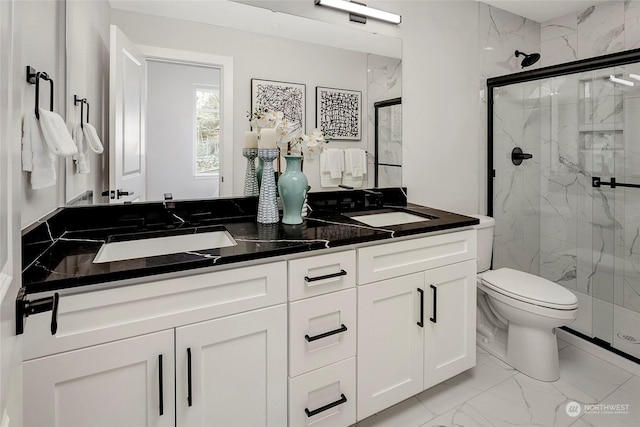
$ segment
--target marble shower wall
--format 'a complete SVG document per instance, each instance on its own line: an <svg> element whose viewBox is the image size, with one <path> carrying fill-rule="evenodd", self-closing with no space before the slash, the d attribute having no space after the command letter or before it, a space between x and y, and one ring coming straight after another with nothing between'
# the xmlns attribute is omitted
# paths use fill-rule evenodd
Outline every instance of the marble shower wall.
<svg viewBox="0 0 640 427"><path fill-rule="evenodd" d="M540 122L540 110L534 98L533 104L523 100L537 90L536 84L506 88L496 95L496 118L494 122L494 147L500 151L498 161L504 168L494 168L499 172L493 184L501 189L494 197L494 214L497 224L494 245L494 267L509 266L537 274L539 270L539 220L538 216L539 178L539 156L534 154L534 161L528 161L521 167L514 167L509 158L512 148L519 146L527 152L539 152ZM520 64L522 58L516 58L514 52L518 50L528 53L540 51L540 24L528 19L483 3L479 3L479 35L478 58L480 66L480 77L481 117L487 117L486 79L522 71ZM487 121L483 119L478 138L482 145L480 163L483 172L481 176L486 176L487 134ZM486 194L486 180L479 181L479 194ZM480 211L486 212L486 197L482 197ZM538 63L528 69L538 68Z"/></svg>
<svg viewBox="0 0 640 427"><path fill-rule="evenodd" d="M586 87L591 96L589 100L576 100L577 106L567 102L567 115L558 109L558 121L566 125L577 121L577 134L570 130L563 138L556 132L549 145L552 152L558 141L557 153L550 152L549 164L543 167L541 179L542 199L546 191L560 190L560 195L547 200L548 222L543 214L541 218L541 275L608 303L611 312L613 305L640 312L640 195L637 189L591 188L591 176L616 177L619 181L640 183L640 148L637 139L640 133L637 117L640 112L640 94L622 92L592 73L584 73L576 81L575 93L584 93ZM627 50L640 48L640 0L627 0L601 3L541 24L541 60L543 67ZM612 313L594 310L594 326L601 321L596 317L611 318ZM628 72L630 67L606 70L605 75ZM565 227L561 233L557 229L564 221ZM576 203L576 212L571 214L572 203Z"/></svg>
<svg viewBox="0 0 640 427"><path fill-rule="evenodd" d="M368 187L373 187L375 174L374 167L375 139L375 112L374 103L377 102L401 97L402 87L402 65L399 59L369 54L367 64L368 72L367 103L368 109L367 114L368 120L367 124L369 137L367 145L368 154ZM400 107L400 115L396 115L393 123L394 135L392 143L386 145L385 151L388 158L393 159L393 163L402 163L402 116ZM402 167L384 167L380 169L379 186L385 187L402 186Z"/></svg>

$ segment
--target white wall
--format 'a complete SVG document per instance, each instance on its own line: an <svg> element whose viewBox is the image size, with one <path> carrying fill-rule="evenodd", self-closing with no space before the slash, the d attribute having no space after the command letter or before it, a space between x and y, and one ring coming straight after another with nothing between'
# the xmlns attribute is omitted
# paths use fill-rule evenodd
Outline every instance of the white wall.
<svg viewBox="0 0 640 427"><path fill-rule="evenodd" d="M71 128L80 122L80 106L74 106L74 95L87 99L90 107L90 122L96 129L106 150L101 156L88 149L91 174L78 174L72 160L68 159L66 165L66 182L65 201L71 200L89 190L94 191L94 202L107 201L101 198L100 193L108 188L108 148L109 64L109 39L110 9L108 1L78 1L67 1L67 36L66 40L67 58L67 100L67 124Z"/></svg>
<svg viewBox="0 0 640 427"><path fill-rule="evenodd" d="M194 135L194 92L196 84L204 84L220 86L220 70L215 68L165 62L149 61L147 65L147 130L146 137L147 143L146 196L148 200L162 200L164 193L171 192L174 199L189 199L217 197L219 192L218 177L194 177L195 150Z"/></svg>
<svg viewBox="0 0 640 427"><path fill-rule="evenodd" d="M404 19L401 25L403 48L403 182L408 188L409 201L461 213L478 212L479 146L478 141L479 111L477 47L478 5L474 2L398 2Z"/></svg>
<svg viewBox="0 0 640 427"><path fill-rule="evenodd" d="M23 96L22 103L23 107L22 111L23 115L35 107L35 85L26 84L25 66L29 65L40 71L47 72L54 81L54 111L58 112L64 119L65 113L64 43L64 18L64 3L51 0L41 1L22 1L16 2L16 25L15 30L19 33L22 43L22 54L23 74L22 84ZM28 182L30 173L22 172L22 227L26 226L59 206L63 198L64 190L64 184L63 161L59 159L56 165L58 181L56 186L38 190L32 190ZM49 83L41 79L40 86L40 106L47 109L49 105Z"/></svg>
<svg viewBox="0 0 640 427"><path fill-rule="evenodd" d="M359 90L366 94L367 87L366 54L279 38L203 24L117 10L112 10L112 23L116 25L136 44L234 57L234 175L233 194L240 195L243 191L246 160L241 153L243 145L244 131L250 128L245 114L250 110L250 82L252 78L302 83L306 85L306 129L308 133L315 128L315 86L323 86ZM304 170L313 191L320 190L319 175L319 161L305 161ZM367 149L368 127L363 123L363 140L358 142L347 142L333 141L331 145L339 147L356 147Z"/></svg>
<svg viewBox="0 0 640 427"><path fill-rule="evenodd" d="M21 338L15 336L15 298L21 283L21 257L20 234L21 188L20 156L21 108L24 68L21 57L21 37L17 29L23 20L15 15L15 1L1 1L0 6L0 207L2 226L0 230L0 421L3 425L10 419L14 427L22 426L22 372L21 368L22 352Z"/></svg>

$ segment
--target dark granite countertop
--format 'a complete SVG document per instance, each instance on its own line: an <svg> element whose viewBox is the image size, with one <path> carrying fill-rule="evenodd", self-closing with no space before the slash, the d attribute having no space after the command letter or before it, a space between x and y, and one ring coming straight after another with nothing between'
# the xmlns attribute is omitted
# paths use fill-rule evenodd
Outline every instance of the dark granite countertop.
<svg viewBox="0 0 640 427"><path fill-rule="evenodd" d="M315 209L300 225L260 224L255 221L256 197L202 201L175 202L176 207L169 216L181 220L168 222L170 230L183 229L185 234L206 231L213 225L225 227L238 245L220 248L102 263L93 262L102 244L115 235L167 229L167 217L163 203L153 203L124 206L97 206L62 208L23 232L23 285L27 294L113 281L138 278L152 275L234 263L290 254L307 252L331 248L474 225L478 223L477 219L426 207L410 204L405 207L407 211L433 218L425 221L385 227L369 227L348 217L355 212L343 213L335 209ZM361 207L356 203L351 210Z"/></svg>

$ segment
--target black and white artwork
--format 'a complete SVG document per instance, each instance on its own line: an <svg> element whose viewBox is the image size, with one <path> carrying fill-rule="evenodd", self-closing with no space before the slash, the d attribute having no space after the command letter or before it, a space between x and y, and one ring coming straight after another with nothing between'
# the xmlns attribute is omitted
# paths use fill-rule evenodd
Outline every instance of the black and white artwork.
<svg viewBox="0 0 640 427"><path fill-rule="evenodd" d="M305 133L306 84L302 84L274 81L255 79L251 79L252 111L259 107L266 108L273 111L281 111L289 125L294 132L298 132Z"/></svg>
<svg viewBox="0 0 640 427"><path fill-rule="evenodd" d="M333 139L344 140L361 140L361 104L362 92L358 91L321 87L317 86L316 91L316 127Z"/></svg>

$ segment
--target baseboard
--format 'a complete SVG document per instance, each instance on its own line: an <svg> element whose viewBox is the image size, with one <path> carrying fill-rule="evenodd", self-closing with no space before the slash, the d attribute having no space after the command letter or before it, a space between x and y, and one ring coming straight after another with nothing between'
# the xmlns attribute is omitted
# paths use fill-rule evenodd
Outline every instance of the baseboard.
<svg viewBox="0 0 640 427"><path fill-rule="evenodd" d="M616 366L636 376L640 376L640 364L634 362L612 352L580 337L564 330L557 328L556 333L558 338Z"/></svg>

